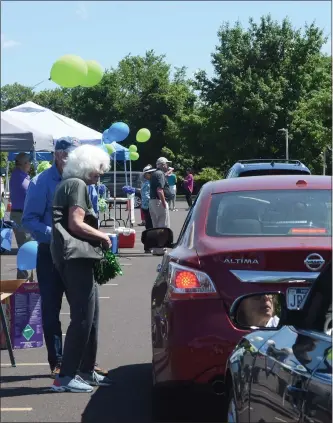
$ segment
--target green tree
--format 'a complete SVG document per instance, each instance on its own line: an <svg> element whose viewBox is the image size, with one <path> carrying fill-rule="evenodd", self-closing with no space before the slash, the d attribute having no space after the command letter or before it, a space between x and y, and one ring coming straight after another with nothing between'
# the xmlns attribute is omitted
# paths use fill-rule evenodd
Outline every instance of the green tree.
<svg viewBox="0 0 333 423"><path fill-rule="evenodd" d="M1 88L1 111L5 111L12 108L24 103L28 101L34 101L34 93L32 88L16 83L12 84L8 84L2 87Z"/></svg>
<svg viewBox="0 0 333 423"><path fill-rule="evenodd" d="M277 136L277 130L284 127L292 128L293 118L302 114L301 109L297 115L296 110L302 108L301 103L314 95L314 91L325 91L320 94L327 98L327 90L325 82L329 73L329 66L317 66L323 58L321 48L326 41L322 31L313 24L305 27L304 31L294 29L287 18L280 23L272 20L271 16L263 16L258 24L250 18L249 29L244 29L239 22L233 27L224 22L218 33L218 44L212 58L215 74L211 79L203 70L197 74L194 83L195 89L200 91L201 99L208 112L209 130L206 140L207 150L214 152L216 167L224 157L229 164L239 159L276 157L285 158L285 151L283 139ZM297 133L290 132L290 146L291 158L313 160L316 156L316 148L309 149L309 144L303 141L304 129ZM317 139L312 139L313 144L317 143Z"/></svg>

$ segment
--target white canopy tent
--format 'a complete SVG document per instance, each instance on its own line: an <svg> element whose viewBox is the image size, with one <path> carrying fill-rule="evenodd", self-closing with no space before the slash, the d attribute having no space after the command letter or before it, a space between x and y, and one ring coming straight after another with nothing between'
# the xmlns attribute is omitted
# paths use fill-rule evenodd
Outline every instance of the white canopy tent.
<svg viewBox="0 0 333 423"><path fill-rule="evenodd" d="M81 124L70 118L66 117L51 110L30 101L15 107L4 112L5 115L18 119L27 124L34 129L44 133L50 133L55 141L62 137L69 136L78 138L82 143L97 144L101 144L102 134L86 126Z"/></svg>
<svg viewBox="0 0 333 423"><path fill-rule="evenodd" d="M55 144L58 139L66 136L70 136L78 138L83 143L98 145L102 143L102 134L86 126L79 123L74 120L30 101L3 112L6 116L18 119L27 124L36 130L44 133L51 132ZM129 153L128 149L116 143L112 143L116 151L111 156L114 162L114 208L116 208L116 161L124 161L125 165L125 175L126 173L126 160L129 160ZM130 180L131 178L131 165L130 167ZM133 222L134 220L134 211L133 213Z"/></svg>
<svg viewBox="0 0 333 423"><path fill-rule="evenodd" d="M0 150L3 152L26 152L28 151L33 153L34 157L38 151L46 151L50 152L54 151L54 145L53 138L49 131L41 132L33 128L25 122L5 112L1 112L1 127ZM9 161L7 161L6 176L6 192L8 191L9 181L8 175L9 171Z"/></svg>
<svg viewBox="0 0 333 423"><path fill-rule="evenodd" d="M53 139L52 135L48 133L50 131L41 132L33 128L23 121L19 119L15 118L15 116L10 115L5 112L1 112L1 129L0 148L2 152L34 151L54 151Z"/></svg>

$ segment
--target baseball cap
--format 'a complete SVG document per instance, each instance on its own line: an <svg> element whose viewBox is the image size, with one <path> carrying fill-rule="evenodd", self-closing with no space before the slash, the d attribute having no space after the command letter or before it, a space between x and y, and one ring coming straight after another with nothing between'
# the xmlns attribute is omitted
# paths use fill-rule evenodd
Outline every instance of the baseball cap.
<svg viewBox="0 0 333 423"><path fill-rule="evenodd" d="M81 145L81 144L80 140L74 137L63 137L59 139L58 139L55 145L55 151L64 151L68 152L68 151L72 150Z"/></svg>
<svg viewBox="0 0 333 423"><path fill-rule="evenodd" d="M157 159L156 165L164 164L173 163L164 157L161 157Z"/></svg>

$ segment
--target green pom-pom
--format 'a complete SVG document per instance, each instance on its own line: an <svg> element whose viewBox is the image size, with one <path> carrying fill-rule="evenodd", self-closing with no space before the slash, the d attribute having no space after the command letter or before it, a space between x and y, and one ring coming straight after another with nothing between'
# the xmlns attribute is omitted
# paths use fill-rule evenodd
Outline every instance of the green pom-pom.
<svg viewBox="0 0 333 423"><path fill-rule="evenodd" d="M101 212L105 212L107 208L107 204L104 198L99 198L98 203L99 207L99 211Z"/></svg>
<svg viewBox="0 0 333 423"><path fill-rule="evenodd" d="M94 277L96 282L100 285L107 283L109 280L113 279L118 275L123 275L122 270L118 258L110 250L104 251L104 257L100 261L95 263L94 270Z"/></svg>

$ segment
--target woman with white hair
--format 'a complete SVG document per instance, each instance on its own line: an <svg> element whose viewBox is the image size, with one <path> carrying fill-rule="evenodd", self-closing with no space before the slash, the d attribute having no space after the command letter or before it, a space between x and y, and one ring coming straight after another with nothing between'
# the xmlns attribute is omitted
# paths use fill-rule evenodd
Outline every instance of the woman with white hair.
<svg viewBox="0 0 333 423"><path fill-rule="evenodd" d="M88 193L87 185L96 184L101 174L109 170L110 166L110 159L108 154L98 147L87 145L83 145L69 153L63 172L63 181L58 185L53 202L51 252L54 263L60 274L64 284L70 308L70 324L66 335L62 362L59 375L55 379L52 389L57 392L89 392L93 390L92 386L106 386L111 384L111 380L104 376L98 374L94 371L97 349L99 309L97 284L94 280L94 264L103 257L103 248L108 250L111 246L110 238L104 233L98 229L98 219L94 211Z"/></svg>

